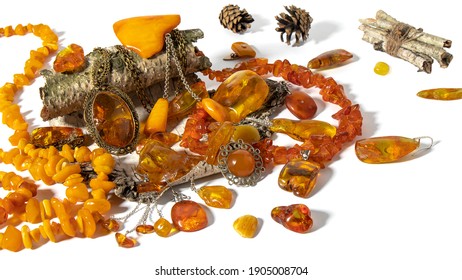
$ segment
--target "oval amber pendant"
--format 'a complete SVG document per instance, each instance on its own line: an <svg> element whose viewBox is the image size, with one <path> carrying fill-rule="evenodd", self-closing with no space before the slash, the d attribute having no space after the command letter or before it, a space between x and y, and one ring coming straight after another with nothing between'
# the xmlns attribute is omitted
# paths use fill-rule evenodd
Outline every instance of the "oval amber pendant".
<svg viewBox="0 0 462 280"><path fill-rule="evenodd" d="M282 225L286 228L292 231L299 233L305 233L309 231L313 224L313 221L311 217L311 211L306 205L302 204L292 204L294 205L274 207L271 212L271 216L273 220Z"/></svg>
<svg viewBox="0 0 462 280"><path fill-rule="evenodd" d="M366 163L385 163L394 162L400 159L414 151L418 148L420 143L419 139L414 139L398 136L387 136L385 137L378 137L366 139L358 140L355 145L355 151L358 159Z"/></svg>
<svg viewBox="0 0 462 280"><path fill-rule="evenodd" d="M205 210L197 203L193 201L187 200L177 202L172 208L171 211L171 215L172 221L174 225L178 230L188 232L192 232L200 230L205 228L208 224L208 219Z"/></svg>
<svg viewBox="0 0 462 280"><path fill-rule="evenodd" d="M137 142L139 133L139 122L137 113L131 99L125 93L114 87L108 86L104 86L88 94L85 100L84 109L84 116L89 132L97 144L101 147L106 149L110 152L116 154L125 154L133 151Z"/></svg>
<svg viewBox="0 0 462 280"><path fill-rule="evenodd" d="M308 160L300 159L293 159L286 164L281 171L279 175L278 182L279 186L284 190L288 191L292 191L294 195L305 198L308 197L311 192L314 188L316 183L320 168L321 168L319 164Z"/></svg>

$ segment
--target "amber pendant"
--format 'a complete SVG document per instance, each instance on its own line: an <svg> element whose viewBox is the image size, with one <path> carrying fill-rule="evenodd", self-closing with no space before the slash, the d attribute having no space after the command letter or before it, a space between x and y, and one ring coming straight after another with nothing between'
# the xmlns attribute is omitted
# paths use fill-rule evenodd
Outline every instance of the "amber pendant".
<svg viewBox="0 0 462 280"><path fill-rule="evenodd" d="M198 231L205 228L208 224L208 220L207 215L205 211L202 206L197 203L193 201L187 200L177 202L172 208L171 211L171 215L172 221L174 225L178 230L187 232L191 232Z"/></svg>
<svg viewBox="0 0 462 280"><path fill-rule="evenodd" d="M425 138L430 140L430 148L433 144L433 140L429 137L408 138L399 136L386 136L384 137L380 137L358 140L355 145L355 152L359 160L360 160L366 163L386 163L395 162L401 159L415 151L420 147L421 139Z"/></svg>
<svg viewBox="0 0 462 280"><path fill-rule="evenodd" d="M276 207L272 209L271 214L272 219L286 228L292 231L299 233L307 233L313 225L313 221L311 217L311 211L306 205L302 204L292 204L294 205Z"/></svg>
<svg viewBox="0 0 462 280"><path fill-rule="evenodd" d="M278 182L279 186L284 190L293 192L294 195L300 197L307 198L315 186L320 169L321 168L319 164L315 162L303 159L293 159L286 164L282 169L279 175Z"/></svg>
<svg viewBox="0 0 462 280"><path fill-rule="evenodd" d="M134 151L139 135L139 119L134 105L129 97L116 87L108 86L103 86L94 90L87 95L84 104L84 118L89 132L96 143L101 147L106 149L113 154L126 154Z"/></svg>

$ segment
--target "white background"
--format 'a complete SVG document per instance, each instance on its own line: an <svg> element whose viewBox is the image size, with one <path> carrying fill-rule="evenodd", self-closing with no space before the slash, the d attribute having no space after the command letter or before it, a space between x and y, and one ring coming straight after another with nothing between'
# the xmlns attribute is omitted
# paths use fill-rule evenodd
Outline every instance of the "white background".
<svg viewBox="0 0 462 280"><path fill-rule="evenodd" d="M362 138L392 135L411 137L431 136L436 144L430 151L410 161L372 166L361 162L355 156L353 143L347 146L321 174L313 195L304 200L281 190L277 185L278 166L254 188L232 188L237 197L231 210L209 209L210 224L206 229L192 233L179 233L169 238L147 235L139 238L140 246L132 249L119 248L112 234L92 239L76 238L55 243L49 242L37 249L14 253L4 250L0 251L0 265L2 277L13 276L25 279L42 275L49 278L78 279L199 279L199 277L155 276L155 269L160 267L201 268L239 268L242 279L279 279L283 277L266 277L248 276L248 268L256 266L308 266L309 276L291 276L284 279L378 279L461 279L462 229L459 218L462 212L460 174L460 101L432 101L419 98L415 93L424 89L443 87L460 87L461 62L459 13L453 1L250 1L153 1L3 1L0 13L0 26L33 23L46 23L59 35L61 48L73 43L81 45L87 53L96 47L112 46L119 43L112 30L112 23L124 18L143 15L180 14L182 19L179 29L201 28L206 36L195 44L212 60L214 70L233 66L233 62L224 62L221 58L229 53L232 42L243 41L253 45L259 56L268 58L270 62L281 58L303 66L316 55L332 49L342 48L354 53L354 60L346 66L322 72L345 86L349 98L361 106L364 119ZM409 63L373 50L371 45L361 40L358 19L372 17L381 8L399 20L423 29L428 33L452 39L453 47L447 50L455 56L448 69L443 69L435 62L431 74L420 73ZM292 4L307 10L313 18L309 39L300 47L288 46L280 41L275 16L285 11L283 6ZM41 42L33 36L0 38L0 83L11 82L13 73L21 73L30 49L36 49ZM270 218L272 207L303 202L313 210L314 228L307 234L298 234L285 229ZM255 22L247 33L239 35L223 28L218 21L219 12L226 4L237 4L253 15ZM33 85L26 87L17 98L31 129L44 125L39 116L41 105L38 89L45 82L38 77ZM262 227L254 239L242 239L232 228L233 221L244 213L259 217ZM339 107L324 104L315 90L308 90L319 106L318 118L335 123L330 117ZM387 76L376 75L372 69L378 60L390 64L391 70ZM122 214L133 208L134 204L114 200L114 214ZM3 125L1 129L0 148L9 149L7 138L13 132ZM64 186L43 187L62 199ZM227 184L221 177L214 177L197 184ZM291 146L296 141L279 136L276 144ZM201 202L196 194L185 191L196 201ZM0 165L1 170L10 170L11 166ZM207 81L210 89L217 85ZM229 279L217 275L215 279Z"/></svg>

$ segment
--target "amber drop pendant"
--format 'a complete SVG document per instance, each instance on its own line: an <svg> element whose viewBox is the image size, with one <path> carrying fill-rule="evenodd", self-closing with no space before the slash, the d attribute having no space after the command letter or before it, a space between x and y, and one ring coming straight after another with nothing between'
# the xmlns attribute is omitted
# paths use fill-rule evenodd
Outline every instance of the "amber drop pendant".
<svg viewBox="0 0 462 280"><path fill-rule="evenodd" d="M198 231L205 228L208 224L208 220L207 215L205 211L202 206L197 203L193 201L188 200L184 200L175 203L171 210L171 215L172 221L174 225L178 230L186 232L191 232Z"/></svg>
<svg viewBox="0 0 462 280"><path fill-rule="evenodd" d="M84 118L89 132L96 143L101 147L106 149L113 154L126 154L134 151L139 135L139 119L134 105L128 96L116 87L108 86L103 86L94 90L87 95L84 104Z"/></svg>
<svg viewBox="0 0 462 280"><path fill-rule="evenodd" d="M317 163L312 161L301 159L293 159L286 164L282 169L279 175L278 182L279 186L284 190L288 191L292 191L294 195L300 197L307 198L315 186L317 179L321 166Z"/></svg>
<svg viewBox="0 0 462 280"><path fill-rule="evenodd" d="M420 147L420 140L424 137L416 138L409 138L398 136L386 136L384 137L378 137L358 140L355 145L355 152L359 160L360 160L366 163L386 163L395 162L415 151Z"/></svg>
<svg viewBox="0 0 462 280"><path fill-rule="evenodd" d="M313 221L311 217L311 211L306 205L302 204L292 204L294 205L274 207L271 212L271 216L273 220L282 225L286 228L292 231L299 233L307 233L313 225Z"/></svg>

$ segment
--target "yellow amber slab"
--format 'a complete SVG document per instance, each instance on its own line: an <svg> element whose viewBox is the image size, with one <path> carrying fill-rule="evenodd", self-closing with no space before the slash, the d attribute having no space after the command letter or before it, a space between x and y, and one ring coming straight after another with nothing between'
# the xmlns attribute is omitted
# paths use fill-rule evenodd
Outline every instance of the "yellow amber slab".
<svg viewBox="0 0 462 280"><path fill-rule="evenodd" d="M181 21L180 15L158 15L156 16L146 16L134 17L120 20L113 24L113 29L117 37L122 44L137 53L143 58L148 58L161 51L164 45L164 36L178 26Z"/></svg>
<svg viewBox="0 0 462 280"><path fill-rule="evenodd" d="M387 163L396 161L400 159L414 151L419 147L419 140L398 136L386 136L384 137L378 137L358 140L355 145L355 152L359 160L360 160L366 163Z"/></svg>

